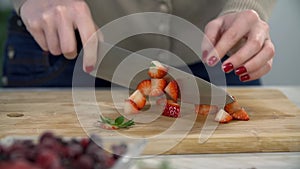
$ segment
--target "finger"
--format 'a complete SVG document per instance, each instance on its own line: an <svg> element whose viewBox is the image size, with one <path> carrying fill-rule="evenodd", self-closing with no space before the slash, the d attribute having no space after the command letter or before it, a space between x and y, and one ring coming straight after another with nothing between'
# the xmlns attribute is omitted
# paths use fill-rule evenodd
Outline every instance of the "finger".
<svg viewBox="0 0 300 169"><path fill-rule="evenodd" d="M57 30L54 26L54 22L47 20L47 21L44 27L44 30L46 38L47 45L51 54L56 55L60 55L61 53L61 51L59 43L59 39Z"/></svg>
<svg viewBox="0 0 300 169"><path fill-rule="evenodd" d="M246 74L239 76L240 81L245 82L255 80L260 78L264 75L266 74L271 70L272 66L273 59L272 59L270 60L266 63L266 64L255 71L252 72L248 74Z"/></svg>
<svg viewBox="0 0 300 169"><path fill-rule="evenodd" d="M35 40L39 45L42 49L42 50L47 51L49 50L47 44L44 31L40 29L38 30L33 31L35 32L30 31L30 32L33 36Z"/></svg>
<svg viewBox="0 0 300 169"><path fill-rule="evenodd" d="M233 69L245 64L245 62L251 58L259 52L263 47L265 40L267 37L267 32L259 26L257 27L255 27L254 30L250 31L247 38L246 43L222 64L223 71L227 73L233 70Z"/></svg>
<svg viewBox="0 0 300 169"><path fill-rule="evenodd" d="M249 31L252 25L256 20L254 19L250 19L248 18L253 16L248 16L246 12L243 13L236 18L228 29L221 35L220 39L217 43L214 50L210 53L207 59L207 62L209 66L214 66L219 60L225 56L227 52L237 44Z"/></svg>
<svg viewBox="0 0 300 169"><path fill-rule="evenodd" d="M235 70L235 73L241 77L239 78L244 77L244 78L241 79L248 80L246 77L248 76L249 80L253 80L259 78L272 69L272 61L275 54L275 49L273 43L268 38L265 43L263 48L257 55L247 62L246 63L245 65L240 67Z"/></svg>
<svg viewBox="0 0 300 169"><path fill-rule="evenodd" d="M202 61L206 61L208 53L212 50L217 41L219 40L220 32L222 24L222 20L221 19L217 19L208 23L205 28L204 35L201 46L202 52Z"/></svg>
<svg viewBox="0 0 300 169"><path fill-rule="evenodd" d="M83 61L83 70L88 73L92 71L93 70L97 60L97 55L98 39L96 34L94 34L96 31L92 17L89 10L87 6L84 8L84 12L82 12L76 16L75 24L79 31L82 42L84 48Z"/></svg>
<svg viewBox="0 0 300 169"><path fill-rule="evenodd" d="M74 29L72 21L64 15L63 14L60 18L60 22L61 26L58 28L58 32L60 43L60 47L62 52L66 58L70 59L74 59L77 55L77 46Z"/></svg>

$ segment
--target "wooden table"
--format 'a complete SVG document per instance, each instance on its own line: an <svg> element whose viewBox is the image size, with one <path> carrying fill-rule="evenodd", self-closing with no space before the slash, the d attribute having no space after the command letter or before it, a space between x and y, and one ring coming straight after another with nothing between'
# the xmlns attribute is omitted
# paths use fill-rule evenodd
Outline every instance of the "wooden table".
<svg viewBox="0 0 300 169"><path fill-rule="evenodd" d="M152 159L143 160L143 163L150 164L166 159L179 168L198 168L205 167L222 168L223 165L229 168L253 168L257 167L268 168L296 168L300 166L300 121L300 112L298 107L276 90L268 88L261 89L262 88L233 88L228 90L234 95L237 96L243 106L250 111L251 119L249 122L236 122L224 125L218 127L213 136L202 146L201 150L195 150L197 135L190 134L177 146L164 154L174 154L172 155L161 155ZM65 89L53 89L49 90L41 89L19 89L17 90L9 89L7 90L2 90L0 94L0 138L12 135L38 135L46 130L50 130L54 131L58 134L66 136L86 136L86 134L80 125L76 116L72 99L71 90ZM275 87L289 95L296 101L300 101L300 87L293 87L281 88ZM130 134L140 133L145 129L145 125L137 125ZM145 154L155 153L153 147L148 147ZM261 115L255 114L257 110L263 111ZM265 105L256 106L261 100ZM247 130L257 124L255 130ZM98 95L103 95L103 91L97 91ZM277 125L273 120L281 122ZM250 131L251 133L242 133L246 131ZM12 117L20 115L22 117ZM273 112L268 111L271 108ZM137 165L132 168L137 168Z"/></svg>

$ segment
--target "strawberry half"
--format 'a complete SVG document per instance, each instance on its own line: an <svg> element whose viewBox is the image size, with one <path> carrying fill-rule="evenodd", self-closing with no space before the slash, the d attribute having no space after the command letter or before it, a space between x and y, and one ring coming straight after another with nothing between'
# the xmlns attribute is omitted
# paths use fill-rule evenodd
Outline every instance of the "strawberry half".
<svg viewBox="0 0 300 169"><path fill-rule="evenodd" d="M141 91L141 92L144 96L148 96L151 91L151 81L149 78L148 80L144 80L139 83L137 87L137 89Z"/></svg>
<svg viewBox="0 0 300 169"><path fill-rule="evenodd" d="M180 117L180 105L171 100L168 100L166 104L165 108L162 114L163 115L165 116L177 118Z"/></svg>
<svg viewBox="0 0 300 169"><path fill-rule="evenodd" d="M151 93L150 91L149 96L159 96L163 94L164 94L164 88L166 87L167 83L165 79L151 79Z"/></svg>
<svg viewBox="0 0 300 169"><path fill-rule="evenodd" d="M148 73L148 75L152 78L163 78L167 73L167 68L160 63L161 62L156 61L152 61L149 68Z"/></svg>
<svg viewBox="0 0 300 169"><path fill-rule="evenodd" d="M201 104L199 105L195 105L195 112L200 115L208 115L210 113L217 113L218 111L218 107L214 105L211 105Z"/></svg>
<svg viewBox="0 0 300 169"><path fill-rule="evenodd" d="M249 121L248 120L250 119L248 114L245 110L244 108L239 109L241 110L235 111L232 115L232 117L237 120Z"/></svg>
<svg viewBox="0 0 300 169"><path fill-rule="evenodd" d="M242 108L237 101L235 97L234 98L234 102L230 103L226 105L225 104L224 110L230 114L231 115L235 112L241 109Z"/></svg>
<svg viewBox="0 0 300 169"><path fill-rule="evenodd" d="M136 105L138 109L142 109L144 107L146 103L146 99L144 95L142 94L140 90L137 90L133 93L132 93L128 99L133 101Z"/></svg>
<svg viewBox="0 0 300 169"><path fill-rule="evenodd" d="M125 100L124 109L124 113L127 114L134 114L139 112L139 110L137 106L132 100L128 99Z"/></svg>
<svg viewBox="0 0 300 169"><path fill-rule="evenodd" d="M172 82L171 80L165 88L164 91L176 102L177 102L179 95L179 88L177 82L174 80L172 80Z"/></svg>
<svg viewBox="0 0 300 169"><path fill-rule="evenodd" d="M231 121L233 119L231 115L224 110L222 109L220 109L216 115L215 117L215 121L222 123L227 123Z"/></svg>

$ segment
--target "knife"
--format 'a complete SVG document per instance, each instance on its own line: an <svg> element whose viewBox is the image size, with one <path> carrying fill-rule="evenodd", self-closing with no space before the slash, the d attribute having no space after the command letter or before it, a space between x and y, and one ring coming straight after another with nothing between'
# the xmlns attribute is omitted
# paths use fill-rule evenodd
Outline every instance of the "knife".
<svg viewBox="0 0 300 169"><path fill-rule="evenodd" d="M147 72L151 63L154 60L135 52L133 52L104 42L98 44L96 69L89 74L92 76L106 80L118 85L134 90L135 90L137 86L142 80L149 79ZM206 81L187 72L163 63L168 69L168 74L172 76L177 81L180 91L180 98L183 103L216 105L220 107L224 107L224 105L234 101L233 97L227 93L224 89ZM199 144L205 143L214 132L220 123L214 121L215 114L209 113L200 132L198 140Z"/></svg>
<svg viewBox="0 0 300 169"><path fill-rule="evenodd" d="M104 42L100 42L98 50L98 60L97 65L95 70L90 73L92 76L106 80L118 85L134 90L141 81L149 78L147 71L150 65L153 60L148 57L142 55ZM164 65L168 68L168 74L172 76L177 82L181 92L181 102L196 104L207 104L222 105L230 103L234 101L233 97L227 93L224 89L206 81L187 72L166 64L162 63Z"/></svg>

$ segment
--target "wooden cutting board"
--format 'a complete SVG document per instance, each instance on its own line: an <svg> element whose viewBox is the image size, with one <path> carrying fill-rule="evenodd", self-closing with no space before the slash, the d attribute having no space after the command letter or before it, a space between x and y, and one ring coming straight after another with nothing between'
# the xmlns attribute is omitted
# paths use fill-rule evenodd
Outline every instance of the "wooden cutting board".
<svg viewBox="0 0 300 169"><path fill-rule="evenodd" d="M78 114L75 113L72 97L72 92L68 90L40 91L6 91L0 93L0 138L12 135L38 135L46 130L50 130L60 135L68 136L86 136L85 131L89 133L95 133L105 137L117 137L123 135L119 138L129 137L134 138L155 138L145 147L144 154L181 154L216 153L253 152L283 152L300 151L300 109L288 100L287 97L277 90L272 89L244 88L232 88L228 91L236 97L241 105L246 109L250 116L250 121L234 121L228 124L220 124L210 138L203 144L199 144L199 134L207 117L199 116L195 118L195 123L188 117L194 117L193 107L183 109L182 126L173 127L168 133L166 130L176 123L176 119L165 117L150 118L157 115L157 113L149 114L144 114L144 117L149 118L151 122L143 123L137 123L133 128L122 130L116 132L99 129L97 122L98 117L86 110L78 110ZM111 100L110 91L106 90L100 90L96 92L97 101L102 113L106 116L117 117L118 111ZM183 139L181 139L185 125L191 125L192 128ZM95 106L86 101L87 107L91 106ZM85 130L82 129L81 125L85 125Z"/></svg>

